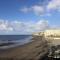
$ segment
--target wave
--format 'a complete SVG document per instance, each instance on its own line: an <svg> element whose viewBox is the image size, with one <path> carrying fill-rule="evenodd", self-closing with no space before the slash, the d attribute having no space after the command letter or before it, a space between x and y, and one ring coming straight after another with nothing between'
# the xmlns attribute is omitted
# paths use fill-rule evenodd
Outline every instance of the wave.
<svg viewBox="0 0 60 60"><path fill-rule="evenodd" d="M31 38L32 40L32 36L19 40L10 40L12 41L8 40L10 41L6 40L4 41L0 40L0 49L6 49L15 47L21 45L23 45L32 41Z"/></svg>

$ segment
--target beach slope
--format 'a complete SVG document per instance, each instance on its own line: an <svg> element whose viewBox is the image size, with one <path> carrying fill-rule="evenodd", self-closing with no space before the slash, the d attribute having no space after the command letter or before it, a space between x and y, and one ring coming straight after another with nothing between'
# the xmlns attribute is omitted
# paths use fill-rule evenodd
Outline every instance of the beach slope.
<svg viewBox="0 0 60 60"><path fill-rule="evenodd" d="M32 42L28 43L24 45L12 48L5 50L0 51L1 52L0 55L0 60L4 59L5 60L39 60L40 59L48 53L48 48L47 41L41 36L35 36L32 38Z"/></svg>

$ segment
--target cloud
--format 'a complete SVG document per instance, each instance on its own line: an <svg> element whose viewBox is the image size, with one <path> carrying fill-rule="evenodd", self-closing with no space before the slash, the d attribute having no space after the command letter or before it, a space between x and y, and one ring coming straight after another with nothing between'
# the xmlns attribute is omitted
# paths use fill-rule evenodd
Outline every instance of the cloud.
<svg viewBox="0 0 60 60"><path fill-rule="evenodd" d="M38 15L39 14L43 14L44 12L44 7L38 5L34 5L34 6L27 8L29 7L25 7L19 10L23 12L25 13L32 12L33 12Z"/></svg>
<svg viewBox="0 0 60 60"><path fill-rule="evenodd" d="M48 3L47 8L48 11L55 10L60 10L60 0L52 0Z"/></svg>
<svg viewBox="0 0 60 60"><path fill-rule="evenodd" d="M13 31L13 28L9 25L8 21L0 20L0 31Z"/></svg>
<svg viewBox="0 0 60 60"><path fill-rule="evenodd" d="M20 21L14 20L16 21L11 21L11 24L9 24L13 27L14 31L20 31L24 29L25 25L25 23Z"/></svg>
<svg viewBox="0 0 60 60"><path fill-rule="evenodd" d="M49 28L49 25L47 20L41 20L36 23L36 28L40 30L44 30Z"/></svg>
<svg viewBox="0 0 60 60"><path fill-rule="evenodd" d="M47 20L41 20L35 23L35 22L21 22L21 21L17 21L17 20L16 21L0 20L0 32L2 32L2 33L5 32L6 33L8 32L8 34L13 34L13 32L17 34L19 33L19 34L30 34L34 32L41 31L49 28L49 25ZM17 32L19 32L17 33Z"/></svg>
<svg viewBox="0 0 60 60"><path fill-rule="evenodd" d="M43 14L44 12L44 7L43 6L35 5L36 6L32 6L32 9L35 14Z"/></svg>
<svg viewBox="0 0 60 60"><path fill-rule="evenodd" d="M41 15L48 15L48 16L51 16L52 12L54 12L57 11L60 12L60 0L51 0L51 1L48 1L48 0L47 1L44 1L45 3L42 3L39 5L36 4L29 7L24 7L22 9L19 10L26 13L33 12L34 14L42 16ZM48 15L49 13L50 15ZM47 3L46 3L47 2Z"/></svg>
<svg viewBox="0 0 60 60"><path fill-rule="evenodd" d="M31 12L31 8L25 7L19 10L25 13L29 12L30 10Z"/></svg>

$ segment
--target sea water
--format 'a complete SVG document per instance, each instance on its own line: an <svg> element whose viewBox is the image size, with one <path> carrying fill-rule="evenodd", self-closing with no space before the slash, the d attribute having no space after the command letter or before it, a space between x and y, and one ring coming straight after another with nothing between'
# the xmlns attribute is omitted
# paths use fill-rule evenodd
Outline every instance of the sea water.
<svg viewBox="0 0 60 60"><path fill-rule="evenodd" d="M0 49L5 49L15 47L20 45L24 45L25 44L32 41L31 38L32 40L32 36L30 35L0 35Z"/></svg>

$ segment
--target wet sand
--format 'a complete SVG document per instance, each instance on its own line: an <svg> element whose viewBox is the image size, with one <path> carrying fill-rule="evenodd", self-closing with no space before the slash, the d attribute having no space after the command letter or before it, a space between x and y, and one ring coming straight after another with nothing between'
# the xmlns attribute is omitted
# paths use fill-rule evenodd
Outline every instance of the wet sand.
<svg viewBox="0 0 60 60"><path fill-rule="evenodd" d="M47 54L48 52L48 48L46 40L42 39L42 37L38 36L34 37L36 38L32 38L32 42L28 43L27 44L16 47L8 49L2 50L0 48L0 60L37 60L41 58Z"/></svg>

